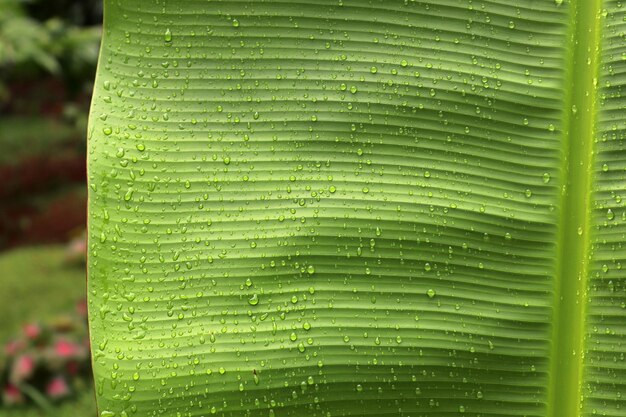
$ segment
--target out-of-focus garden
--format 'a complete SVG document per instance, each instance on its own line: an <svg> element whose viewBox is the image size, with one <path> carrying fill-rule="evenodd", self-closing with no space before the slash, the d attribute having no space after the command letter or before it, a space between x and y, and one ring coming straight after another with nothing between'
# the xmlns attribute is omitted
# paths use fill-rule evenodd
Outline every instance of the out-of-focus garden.
<svg viewBox="0 0 626 417"><path fill-rule="evenodd" d="M96 416L88 350L85 296L85 229L86 213L85 158L87 117L101 34L102 5L100 0L0 0L0 417L69 416Z"/></svg>

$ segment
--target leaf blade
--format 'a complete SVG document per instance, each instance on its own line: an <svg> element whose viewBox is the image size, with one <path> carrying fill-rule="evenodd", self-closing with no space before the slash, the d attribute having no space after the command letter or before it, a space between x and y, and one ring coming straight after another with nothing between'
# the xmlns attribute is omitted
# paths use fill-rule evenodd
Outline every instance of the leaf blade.
<svg viewBox="0 0 626 417"><path fill-rule="evenodd" d="M329 4L324 2L221 3L215 9L198 2L154 4L106 2L106 27L90 127L90 321L100 410L148 415L169 413L250 415L396 415L410 413L544 415L549 405L552 317L561 200L564 91L570 8L547 2L487 2L481 10L457 1L404 5L399 2Z"/></svg>

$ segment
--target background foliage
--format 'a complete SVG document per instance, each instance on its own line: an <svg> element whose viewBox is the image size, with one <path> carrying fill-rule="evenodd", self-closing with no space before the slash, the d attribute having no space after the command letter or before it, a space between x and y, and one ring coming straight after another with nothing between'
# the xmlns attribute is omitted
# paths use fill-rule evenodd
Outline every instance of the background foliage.
<svg viewBox="0 0 626 417"><path fill-rule="evenodd" d="M36 0L30 1L0 0L0 317L0 417L67 416L94 416L95 412L89 362L86 356L84 306L85 274L84 270L85 174L85 137L86 121L101 33L102 3L97 1Z"/></svg>

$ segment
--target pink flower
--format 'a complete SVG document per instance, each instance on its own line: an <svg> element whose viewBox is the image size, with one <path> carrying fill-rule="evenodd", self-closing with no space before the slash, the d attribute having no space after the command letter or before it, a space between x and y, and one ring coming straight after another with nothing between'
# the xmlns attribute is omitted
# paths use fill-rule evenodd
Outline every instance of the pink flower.
<svg viewBox="0 0 626 417"><path fill-rule="evenodd" d="M11 356L16 354L25 347L25 344L23 340L15 340L13 341L9 341L5 346L5 354Z"/></svg>
<svg viewBox="0 0 626 417"><path fill-rule="evenodd" d="M23 355L18 357L13 364L11 371L11 380L15 383L28 379L33 373L35 369L35 361L33 357L29 355Z"/></svg>
<svg viewBox="0 0 626 417"><path fill-rule="evenodd" d="M3 387L2 394L3 400L5 404L10 405L20 404L24 402L24 398L22 394L16 386L9 384Z"/></svg>
<svg viewBox="0 0 626 417"><path fill-rule="evenodd" d="M48 396L54 399L58 399L69 395L70 391L69 387L65 379L61 376L57 376L50 380L46 386L46 392Z"/></svg>
<svg viewBox="0 0 626 417"><path fill-rule="evenodd" d="M61 339L56 342L54 347L54 351L59 357L63 358L67 358L75 356L80 353L79 347L76 344L63 339Z"/></svg>
<svg viewBox="0 0 626 417"><path fill-rule="evenodd" d="M27 338L31 340L36 340L41 334L41 327L37 324L31 323L24 325L23 331Z"/></svg>

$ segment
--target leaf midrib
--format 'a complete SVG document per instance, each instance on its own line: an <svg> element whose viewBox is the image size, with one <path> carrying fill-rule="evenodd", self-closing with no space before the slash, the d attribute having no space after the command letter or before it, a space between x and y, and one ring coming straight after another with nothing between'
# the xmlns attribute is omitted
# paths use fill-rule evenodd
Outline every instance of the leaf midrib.
<svg viewBox="0 0 626 417"><path fill-rule="evenodd" d="M557 251L551 364L548 398L548 417L575 417L581 415L581 396L588 271L589 264L590 234L589 222L591 203L594 126L597 95L596 91L600 44L598 15L600 11L602 0L573 0L570 5L570 32L568 49L571 53L564 85L566 93L564 111L564 150L562 170L565 174L561 198L561 211Z"/></svg>

